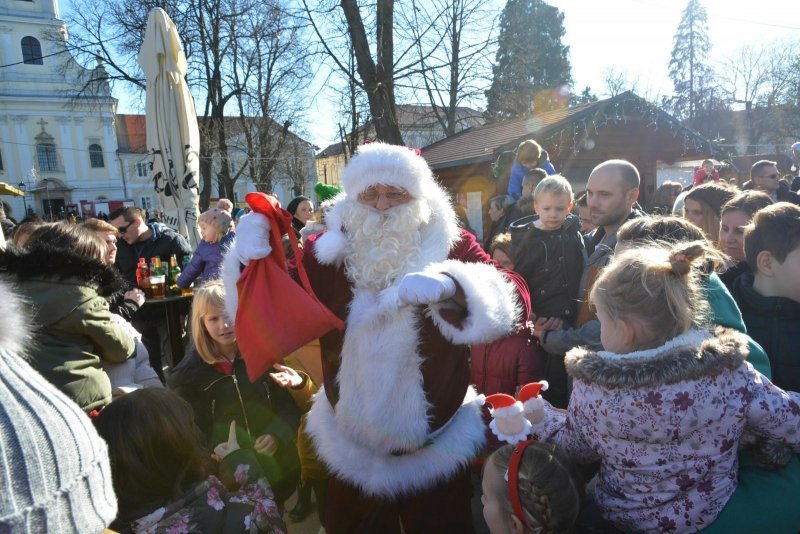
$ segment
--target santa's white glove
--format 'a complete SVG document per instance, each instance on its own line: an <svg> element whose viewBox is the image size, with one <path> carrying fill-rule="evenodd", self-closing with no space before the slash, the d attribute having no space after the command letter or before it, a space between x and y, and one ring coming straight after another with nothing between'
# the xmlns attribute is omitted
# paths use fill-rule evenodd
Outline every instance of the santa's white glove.
<svg viewBox="0 0 800 534"><path fill-rule="evenodd" d="M398 286L398 296L400 305L418 305L436 303L447 299L455 295L457 288L453 279L441 273L428 273L418 272L405 275Z"/></svg>
<svg viewBox="0 0 800 534"><path fill-rule="evenodd" d="M271 253L271 247L269 243L270 227L269 219L264 215L256 212L252 212L241 217L236 228L236 237L235 252L240 263L247 265L249 261L261 259L267 256Z"/></svg>

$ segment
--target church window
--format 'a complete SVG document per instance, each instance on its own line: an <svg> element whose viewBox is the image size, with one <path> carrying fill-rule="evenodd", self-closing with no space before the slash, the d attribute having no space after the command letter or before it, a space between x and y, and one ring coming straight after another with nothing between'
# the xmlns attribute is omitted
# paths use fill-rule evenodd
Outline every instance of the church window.
<svg viewBox="0 0 800 534"><path fill-rule="evenodd" d="M95 168L100 168L104 167L104 160L103 156L102 147L98 144L91 144L89 147L90 167Z"/></svg>
<svg viewBox="0 0 800 534"><path fill-rule="evenodd" d="M35 38L31 36L22 37L21 45L24 64L43 65L42 52L40 42Z"/></svg>
<svg viewBox="0 0 800 534"><path fill-rule="evenodd" d="M40 143L36 145L39 168L40 172L54 172L59 170L56 148L54 144L46 143Z"/></svg>

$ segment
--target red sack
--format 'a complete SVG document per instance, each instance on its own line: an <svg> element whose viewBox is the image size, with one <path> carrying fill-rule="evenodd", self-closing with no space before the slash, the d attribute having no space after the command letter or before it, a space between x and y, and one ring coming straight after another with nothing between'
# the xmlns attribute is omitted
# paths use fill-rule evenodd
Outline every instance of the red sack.
<svg viewBox="0 0 800 534"><path fill-rule="evenodd" d="M246 200L251 209L268 217L271 225L270 236L271 253L263 259L251 261L242 273L237 283L239 298L235 326L238 347L246 363L249 379L254 381L284 357L335 328L342 330L344 326L343 322L318 300L311 287L302 263L302 252L299 248L291 223L293 215L279 207L277 200L261 192L247 193ZM288 233L295 256L300 285L288 274L281 236Z"/></svg>

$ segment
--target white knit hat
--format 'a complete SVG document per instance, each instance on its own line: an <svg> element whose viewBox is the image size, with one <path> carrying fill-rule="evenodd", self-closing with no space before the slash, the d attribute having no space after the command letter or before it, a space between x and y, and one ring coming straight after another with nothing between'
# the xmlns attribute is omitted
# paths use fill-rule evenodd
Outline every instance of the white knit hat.
<svg viewBox="0 0 800 534"><path fill-rule="evenodd" d="M4 324L0 331L0 467L0 533L55 532L61 533L80 532L99 533L111 523L116 516L117 508L106 445L96 432L89 418L81 409L34 370L21 357L21 349L25 341L26 323L21 304L8 285L0 281L0 317L4 317Z"/></svg>

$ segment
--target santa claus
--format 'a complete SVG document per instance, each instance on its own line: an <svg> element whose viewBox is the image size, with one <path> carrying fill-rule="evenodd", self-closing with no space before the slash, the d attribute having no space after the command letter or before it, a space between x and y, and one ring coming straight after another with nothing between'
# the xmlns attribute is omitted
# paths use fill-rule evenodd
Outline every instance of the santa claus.
<svg viewBox="0 0 800 534"><path fill-rule="evenodd" d="M313 288L320 300L345 322L345 331L332 331L321 338L324 384L308 417L308 431L331 474L326 521L326 532L399 532L401 522L405 532L471 532L470 496L471 490L467 466L485 442L485 426L474 389L469 386L468 344L492 342L510 332L528 304L524 281L514 273L501 270L481 248L472 235L458 228L448 194L436 183L424 159L406 148L378 143L362 146L342 173L343 190L326 216L327 232L309 239L302 259ZM265 245L267 221L261 214L243 217L237 229L237 241L228 255L243 263L263 257L270 250Z"/></svg>

